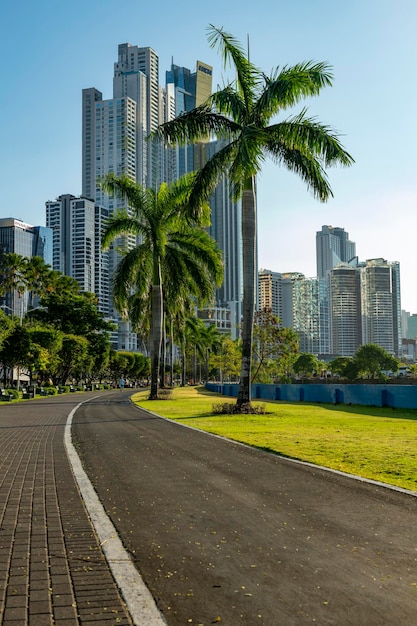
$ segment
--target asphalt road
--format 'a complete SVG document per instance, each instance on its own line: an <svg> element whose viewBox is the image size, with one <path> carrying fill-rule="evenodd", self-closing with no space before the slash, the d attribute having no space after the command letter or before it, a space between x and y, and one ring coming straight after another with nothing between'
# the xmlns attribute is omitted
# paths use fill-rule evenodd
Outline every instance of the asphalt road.
<svg viewBox="0 0 417 626"><path fill-rule="evenodd" d="M132 406L127 391L107 394L85 404L77 411L73 423L73 441L85 468L107 512L169 625L236 625L299 626L310 624L346 626L396 626L417 624L417 497L306 466L196 431L149 414Z"/></svg>

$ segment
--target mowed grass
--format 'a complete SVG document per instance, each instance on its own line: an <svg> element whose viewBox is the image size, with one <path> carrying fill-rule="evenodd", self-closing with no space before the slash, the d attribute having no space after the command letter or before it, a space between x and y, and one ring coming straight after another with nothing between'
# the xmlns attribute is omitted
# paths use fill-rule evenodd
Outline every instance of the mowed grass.
<svg viewBox="0 0 417 626"><path fill-rule="evenodd" d="M203 387L174 388L172 400L148 401L148 391L138 392L131 398L135 403L155 413L193 427L285 456L383 482L417 492L417 410L407 410L358 406L332 405L303 403L261 402L265 407L266 415L212 415L212 405L227 401L234 402L234 398L227 398L208 391Z"/></svg>

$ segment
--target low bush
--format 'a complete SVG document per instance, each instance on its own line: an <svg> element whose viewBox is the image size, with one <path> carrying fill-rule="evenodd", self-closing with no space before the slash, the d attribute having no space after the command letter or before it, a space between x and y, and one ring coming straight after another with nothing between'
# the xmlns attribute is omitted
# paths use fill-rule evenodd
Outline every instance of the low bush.
<svg viewBox="0 0 417 626"><path fill-rule="evenodd" d="M20 395L18 390L14 388L7 388L9 389L5 389L5 394L12 395L13 397L13 399L19 399Z"/></svg>
<svg viewBox="0 0 417 626"><path fill-rule="evenodd" d="M265 403L257 404L243 404L239 411L237 407L236 403L226 402L220 402L212 405L212 413L216 415L223 414L253 414L262 415L266 413L265 407Z"/></svg>
<svg viewBox="0 0 417 626"><path fill-rule="evenodd" d="M173 398L173 390L171 389L160 389L158 392L158 400L172 400Z"/></svg>

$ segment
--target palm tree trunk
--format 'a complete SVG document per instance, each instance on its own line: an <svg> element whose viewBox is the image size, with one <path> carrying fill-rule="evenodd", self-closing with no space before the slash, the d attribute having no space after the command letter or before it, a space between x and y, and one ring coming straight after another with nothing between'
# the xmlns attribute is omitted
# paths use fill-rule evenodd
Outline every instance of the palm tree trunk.
<svg viewBox="0 0 417 626"><path fill-rule="evenodd" d="M165 312L163 315L162 339L161 345L160 368L160 388L165 388L165 381L166 359L166 327Z"/></svg>
<svg viewBox="0 0 417 626"><path fill-rule="evenodd" d="M158 397L158 385L160 356L162 340L163 310L162 288L160 276L160 268L159 263L155 269L156 279L152 287L152 300L151 304L152 308L151 319L151 386L149 400L156 400Z"/></svg>
<svg viewBox="0 0 417 626"><path fill-rule="evenodd" d="M173 323L171 319L170 326L170 383L172 388L174 385L174 372L173 353L174 340L173 337Z"/></svg>
<svg viewBox="0 0 417 626"><path fill-rule="evenodd" d="M251 365L253 333L253 322L255 306L256 264L256 248L257 230L255 180L253 176L242 193L242 237L243 271L242 340L242 359L240 381L236 406L240 412L242 406L251 402Z"/></svg>

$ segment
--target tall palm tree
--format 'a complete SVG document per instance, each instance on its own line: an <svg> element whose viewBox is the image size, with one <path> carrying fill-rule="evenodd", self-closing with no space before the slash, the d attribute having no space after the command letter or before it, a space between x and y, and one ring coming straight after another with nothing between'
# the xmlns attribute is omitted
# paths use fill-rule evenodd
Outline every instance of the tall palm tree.
<svg viewBox="0 0 417 626"><path fill-rule="evenodd" d="M2 305L21 320L23 315L23 299L27 286L27 281L25 273L27 262L26 258L18 254L12 252L2 254L0 261L0 296L6 297L6 302Z"/></svg>
<svg viewBox="0 0 417 626"><path fill-rule="evenodd" d="M213 296L215 287L221 283L223 276L223 266L220 252L215 242L202 227L208 224L209 207L201 206L198 217L192 215L189 202L190 184L194 179L193 175L183 177L170 186L162 184L158 191L143 188L126 177L119 177L109 174L102 183L106 191L122 196L127 204L126 210L116 211L106 225L102 240L103 248L107 247L121 236L134 235L139 243L132 249L124 253L117 267L112 280L112 289L115 305L122 315L142 321L150 309L151 388L150 399L158 399L158 380L162 335L163 311L163 287L168 291L176 291L179 299L185 291L198 302L209 301Z"/></svg>
<svg viewBox="0 0 417 626"><path fill-rule="evenodd" d="M250 402L252 335L256 278L255 250L257 220L256 211L256 178L267 156L299 175L318 200L325 201L333 194L326 175L325 167L339 164L347 167L353 163L352 157L344 150L335 132L308 116L305 107L300 112L276 123L271 123L272 118L295 105L302 99L318 95L323 88L332 84L332 69L325 63L304 62L290 67L276 68L268 77L250 61L238 41L223 29L209 25L208 37L211 47L220 47L225 67L231 61L236 77L234 81L210 96L207 102L160 126L154 134L169 143L184 143L206 140L213 133L227 142L202 168L197 175L194 191L190 199L198 208L201 195L212 192L220 176L227 174L232 184L234 199L242 199L243 294L242 363L237 405L237 411Z"/></svg>
<svg viewBox="0 0 417 626"><path fill-rule="evenodd" d="M36 295L40 297L46 293L50 283L51 268L50 264L46 264L43 258L39 256L35 256L27 259L25 269L25 276L27 283L27 288L29 291L28 307L33 309Z"/></svg>

